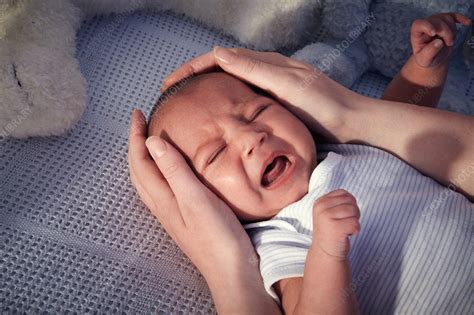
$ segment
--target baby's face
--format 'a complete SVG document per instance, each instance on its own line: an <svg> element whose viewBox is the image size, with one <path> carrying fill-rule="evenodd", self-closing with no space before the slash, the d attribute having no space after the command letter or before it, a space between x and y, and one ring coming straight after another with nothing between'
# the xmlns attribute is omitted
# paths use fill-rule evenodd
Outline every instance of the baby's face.
<svg viewBox="0 0 474 315"><path fill-rule="evenodd" d="M159 123L150 126L150 135L160 135L180 150L201 180L230 206L241 220L252 221L267 219L275 215L285 206L300 199L307 192L310 175L316 164L316 148L311 134L304 124L275 100L257 94L243 82L225 73L210 73L195 81L191 81L184 91L170 97L165 107L158 117Z"/></svg>

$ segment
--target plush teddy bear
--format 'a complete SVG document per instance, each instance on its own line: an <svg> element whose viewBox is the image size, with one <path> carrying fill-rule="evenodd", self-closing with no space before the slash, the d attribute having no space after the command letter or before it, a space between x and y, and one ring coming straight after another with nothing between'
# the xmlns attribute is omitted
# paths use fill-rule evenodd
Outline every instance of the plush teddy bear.
<svg viewBox="0 0 474 315"><path fill-rule="evenodd" d="M472 14L471 0L446 1L410 0L387 1L353 0L274 0L270 1L236 0L204 0L198 1L178 0L172 1L158 0L0 0L0 137L17 137L59 135L64 133L78 121L86 108L87 100L86 83L75 57L75 35L83 19L102 14L126 14L138 9L169 10L191 17L234 37L251 48L266 50L284 49L288 52L307 43L321 29L327 30L328 35L323 42L309 45L295 53L294 57L302 59L322 68L329 75L342 84L350 86L368 69L377 70L386 75L393 76L401 66L409 53L409 27L412 20L437 12L455 11Z"/></svg>
<svg viewBox="0 0 474 315"><path fill-rule="evenodd" d="M86 106L86 82L80 71L78 61L74 58L75 48L75 33L80 25L82 18L82 12L68 1L46 0L39 1L23 0L13 1L3 1L0 11L0 137L12 136L17 137L56 135L63 133L79 120Z"/></svg>
<svg viewBox="0 0 474 315"><path fill-rule="evenodd" d="M171 10L177 13L183 13L208 25L216 28L255 48L271 50L283 47L290 47L300 43L305 34L304 30L311 29L319 22L317 17L321 4L321 0L274 0L270 1L236 0L204 0L198 1L176 0L48 0L0 0L0 138L11 136L16 137L59 135L71 128L80 118L86 107L87 102L86 83L75 58L75 34L83 19L96 15L111 14L126 14L138 9Z"/></svg>

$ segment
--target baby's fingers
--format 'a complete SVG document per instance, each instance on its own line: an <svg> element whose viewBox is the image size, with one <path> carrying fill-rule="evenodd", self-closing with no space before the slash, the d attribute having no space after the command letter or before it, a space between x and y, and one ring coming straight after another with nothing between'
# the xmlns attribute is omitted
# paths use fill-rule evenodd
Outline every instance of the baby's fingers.
<svg viewBox="0 0 474 315"><path fill-rule="evenodd" d="M344 204L348 204L357 205L355 197L344 189L339 189L326 194L318 199L317 199L313 207L313 212L320 212L330 208L336 207Z"/></svg>
<svg viewBox="0 0 474 315"><path fill-rule="evenodd" d="M435 36L436 34L436 30L435 25L433 25L430 21L423 19L419 19L414 21L412 25L411 32L412 37L419 38L423 36L423 35L427 35L429 37Z"/></svg>
<svg viewBox="0 0 474 315"><path fill-rule="evenodd" d="M328 216L332 219L343 219L352 217L359 218L360 216L360 212L358 206L355 204L352 203L348 204L343 204L326 210Z"/></svg>
<svg viewBox="0 0 474 315"><path fill-rule="evenodd" d="M448 46L452 46L454 43L456 31L455 25L450 23L447 21L445 21L446 17L441 16L436 18L431 19L432 24L435 26L435 31L438 36L443 39L443 40Z"/></svg>
<svg viewBox="0 0 474 315"><path fill-rule="evenodd" d="M467 26L470 25L471 21L470 19L462 14L458 13L448 13L445 15L448 15L452 17L456 23L459 23L465 25L463 26Z"/></svg>
<svg viewBox="0 0 474 315"><path fill-rule="evenodd" d="M353 218L348 218L339 220L337 221L338 227L338 232L342 235L344 236L355 235L359 234L361 229L360 223L358 219L351 217Z"/></svg>
<svg viewBox="0 0 474 315"><path fill-rule="evenodd" d="M443 41L440 39L435 39L422 49L419 53L415 55L415 59L418 64L423 67L430 67L435 66L441 62L447 57L447 53L440 54L440 51L445 47Z"/></svg>

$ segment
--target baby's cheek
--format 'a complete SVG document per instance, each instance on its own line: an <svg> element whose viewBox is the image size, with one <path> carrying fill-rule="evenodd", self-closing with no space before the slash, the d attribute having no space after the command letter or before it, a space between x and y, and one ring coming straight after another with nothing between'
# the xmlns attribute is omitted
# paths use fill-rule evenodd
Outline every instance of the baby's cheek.
<svg viewBox="0 0 474 315"><path fill-rule="evenodd" d="M285 199L282 203L284 204L283 208L284 207L299 200L305 196L307 194L309 185L309 176L307 176L306 172L307 171L303 169L299 174L296 174L294 183L293 183L292 187L289 188L284 195Z"/></svg>
<svg viewBox="0 0 474 315"><path fill-rule="evenodd" d="M248 190L247 185L244 180L239 180L239 177L231 174L223 174L216 177L213 181L214 185L219 192L224 197L229 201L236 204L240 203L248 197Z"/></svg>

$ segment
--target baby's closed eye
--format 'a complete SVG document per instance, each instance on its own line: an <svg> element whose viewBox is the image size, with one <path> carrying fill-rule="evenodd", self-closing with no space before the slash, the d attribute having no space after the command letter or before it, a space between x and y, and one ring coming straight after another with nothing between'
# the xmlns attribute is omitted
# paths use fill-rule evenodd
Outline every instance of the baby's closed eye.
<svg viewBox="0 0 474 315"><path fill-rule="evenodd" d="M208 160L207 165L211 164L218 159L227 147L227 144L222 144L224 145L219 146L211 155ZM252 114L250 119L249 120L249 121L253 121L267 109L267 108L271 105L267 104L265 105L259 106L256 111Z"/></svg>
<svg viewBox="0 0 474 315"><path fill-rule="evenodd" d="M270 105L262 105L264 106L260 106L254 113L251 117L250 121L252 121L258 117L261 113L267 109Z"/></svg>

